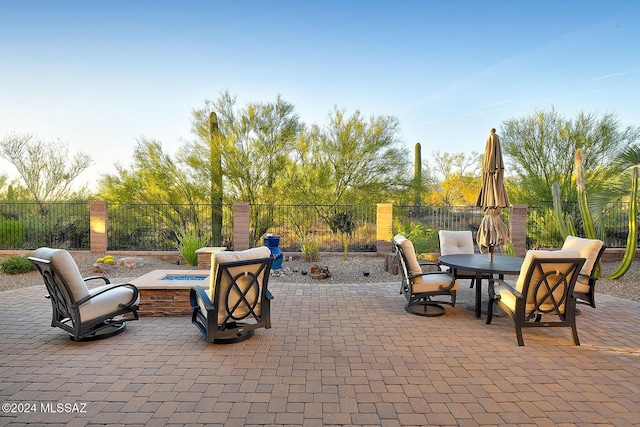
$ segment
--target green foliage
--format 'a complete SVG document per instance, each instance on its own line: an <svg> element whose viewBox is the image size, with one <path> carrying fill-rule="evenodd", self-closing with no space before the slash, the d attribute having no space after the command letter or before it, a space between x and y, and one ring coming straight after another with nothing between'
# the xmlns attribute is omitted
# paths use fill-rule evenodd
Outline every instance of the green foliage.
<svg viewBox="0 0 640 427"><path fill-rule="evenodd" d="M301 246L301 250L303 255L303 260L310 262L315 262L319 261L320 257L320 250L318 242L315 236L308 235L303 238Z"/></svg>
<svg viewBox="0 0 640 427"><path fill-rule="evenodd" d="M351 212L337 212L329 219L331 220L330 225L332 231L340 233L342 237L343 241L343 259L346 261L348 257L348 248L349 238L353 233L356 227L356 224L352 217Z"/></svg>
<svg viewBox="0 0 640 427"><path fill-rule="evenodd" d="M22 221L14 220L4 220L0 219L0 248L5 249L10 249L20 247L22 247L23 241L23 233L24 227Z"/></svg>
<svg viewBox="0 0 640 427"><path fill-rule="evenodd" d="M593 191L600 189L613 174L612 159L621 148L634 143L640 138L640 131L630 127L623 129L613 114L608 114L598 117L594 114L579 113L574 119L566 119L552 109L549 111L539 110L528 116L508 120L503 123L501 134L502 148L511 170L507 170L507 174L517 175L518 191L510 192L511 203L523 203L533 207L541 200L550 200L553 183L558 183L566 202L577 202L577 190L574 184L575 170L574 154L579 147L584 153L584 170L588 172L585 176L587 186Z"/></svg>
<svg viewBox="0 0 640 427"><path fill-rule="evenodd" d="M414 245L416 253L419 257L423 258L425 254L437 252L439 251L439 244L437 231L431 228L427 228L424 224L417 222L413 222L407 224L403 233Z"/></svg>
<svg viewBox="0 0 640 427"><path fill-rule="evenodd" d="M81 190L79 195L71 190L72 182L91 165L92 161L90 157L83 153L78 153L73 156L69 154L67 145L59 141L47 143L35 138L31 135L16 135L8 135L0 141L0 156L10 162L16 169L22 181L32 197L37 203L52 202L66 200L72 197L83 197L86 189Z"/></svg>
<svg viewBox="0 0 640 427"><path fill-rule="evenodd" d="M4 260L0 261L0 268L4 273L9 274L18 274L27 273L35 270L35 266L27 259L28 255L19 255L17 256L12 256Z"/></svg>
<svg viewBox="0 0 640 427"><path fill-rule="evenodd" d="M181 231L178 235L179 244L178 248L180 253L189 266L196 266L198 262L198 257L196 250L206 246L207 240L206 238L201 236L195 230L191 229Z"/></svg>

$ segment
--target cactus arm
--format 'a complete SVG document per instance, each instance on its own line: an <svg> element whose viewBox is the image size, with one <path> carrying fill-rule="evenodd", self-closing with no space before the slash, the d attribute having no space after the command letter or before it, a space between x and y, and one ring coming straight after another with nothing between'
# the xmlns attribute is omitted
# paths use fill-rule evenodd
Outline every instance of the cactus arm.
<svg viewBox="0 0 640 427"><path fill-rule="evenodd" d="M587 191L586 190L586 180L583 165L582 150L577 148L575 156L576 174L576 179L578 198L578 202L586 238L595 239L597 238L596 231L591 211L589 207Z"/></svg>
<svg viewBox="0 0 640 427"><path fill-rule="evenodd" d="M629 230L627 240L626 250L622 260L618 267L614 272L606 277L610 279L616 279L622 277L629 269L635 257L637 242L637 208L638 186L638 172L639 166L634 166L632 172L632 182L631 197L629 203Z"/></svg>
<svg viewBox="0 0 640 427"><path fill-rule="evenodd" d="M552 190L553 204L554 214L559 232L564 240L568 235L575 235L575 230L572 221L564 215L562 208L561 191L558 183L554 183L552 186Z"/></svg>

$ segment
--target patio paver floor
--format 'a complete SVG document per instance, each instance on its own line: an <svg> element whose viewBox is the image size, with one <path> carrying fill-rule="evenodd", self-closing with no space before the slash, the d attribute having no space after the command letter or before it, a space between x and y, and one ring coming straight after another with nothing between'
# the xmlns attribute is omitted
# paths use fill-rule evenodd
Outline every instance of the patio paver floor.
<svg viewBox="0 0 640 427"><path fill-rule="evenodd" d="M272 283L272 330L258 330L251 340L231 345L214 345L204 342L188 317L142 317L140 321L129 323L125 333L100 342L78 343L69 340L63 331L49 326L51 309L43 286L0 292L0 399L3 403L34 404L36 412L0 412L0 425L54 424L75 426L92 425L305 425L421 426L434 425L640 425L640 303L597 294L598 308L582 307L577 326L582 346L573 346L568 328L524 330L525 347L517 347L513 323L507 317L495 318L491 326L464 307L472 301L473 291L463 282L455 309L448 306L446 315L432 319L406 314L398 283L347 285L316 283L306 285ZM53 411L57 404L77 404L77 411Z"/></svg>

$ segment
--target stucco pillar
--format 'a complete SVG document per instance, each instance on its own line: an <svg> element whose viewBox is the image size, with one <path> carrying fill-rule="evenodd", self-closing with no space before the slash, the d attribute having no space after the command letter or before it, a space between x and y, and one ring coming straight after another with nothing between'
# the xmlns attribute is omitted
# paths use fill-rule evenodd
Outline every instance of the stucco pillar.
<svg viewBox="0 0 640 427"><path fill-rule="evenodd" d="M516 256L521 257L525 256L527 249L526 234L527 236L527 213L528 205L514 205L511 207L510 226L510 233L514 251Z"/></svg>
<svg viewBox="0 0 640 427"><path fill-rule="evenodd" d="M376 240L377 252L378 255L383 255L391 252L392 248L391 240L393 236L392 234L393 214L392 216L393 209L393 205L389 203L379 203L377 206L377 221L376 232L377 236Z"/></svg>
<svg viewBox="0 0 640 427"><path fill-rule="evenodd" d="M250 206L248 202L237 202L233 204L234 225L233 230L233 250L237 251L249 249L250 245Z"/></svg>
<svg viewBox="0 0 640 427"><path fill-rule="evenodd" d="M92 201L90 204L90 251L93 253L106 253L108 245L107 238L108 222L107 203L103 201Z"/></svg>

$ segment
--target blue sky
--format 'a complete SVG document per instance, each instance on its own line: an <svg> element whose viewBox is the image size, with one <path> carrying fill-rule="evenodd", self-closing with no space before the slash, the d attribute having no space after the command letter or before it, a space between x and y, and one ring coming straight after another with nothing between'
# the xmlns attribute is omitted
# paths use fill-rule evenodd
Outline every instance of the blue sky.
<svg viewBox="0 0 640 427"><path fill-rule="evenodd" d="M94 167L80 176L80 183L89 183L100 174L110 172L117 161L127 166L139 137L159 139L167 152L174 153L185 139L191 139L191 111L226 90L237 96L239 106L254 101L273 101L279 95L294 105L303 122L325 124L334 106L351 113L358 109L364 115L394 115L400 120L400 137L411 151L416 142L422 143L424 160L435 150L452 153L482 151L490 129L507 120L552 107L569 119L579 112L616 113L623 125L640 126L640 1L348 1L116 1L0 1L0 138L13 133L34 135L46 141L66 141L71 152L82 151L94 158ZM0 159L0 168L14 176L12 166Z"/></svg>

